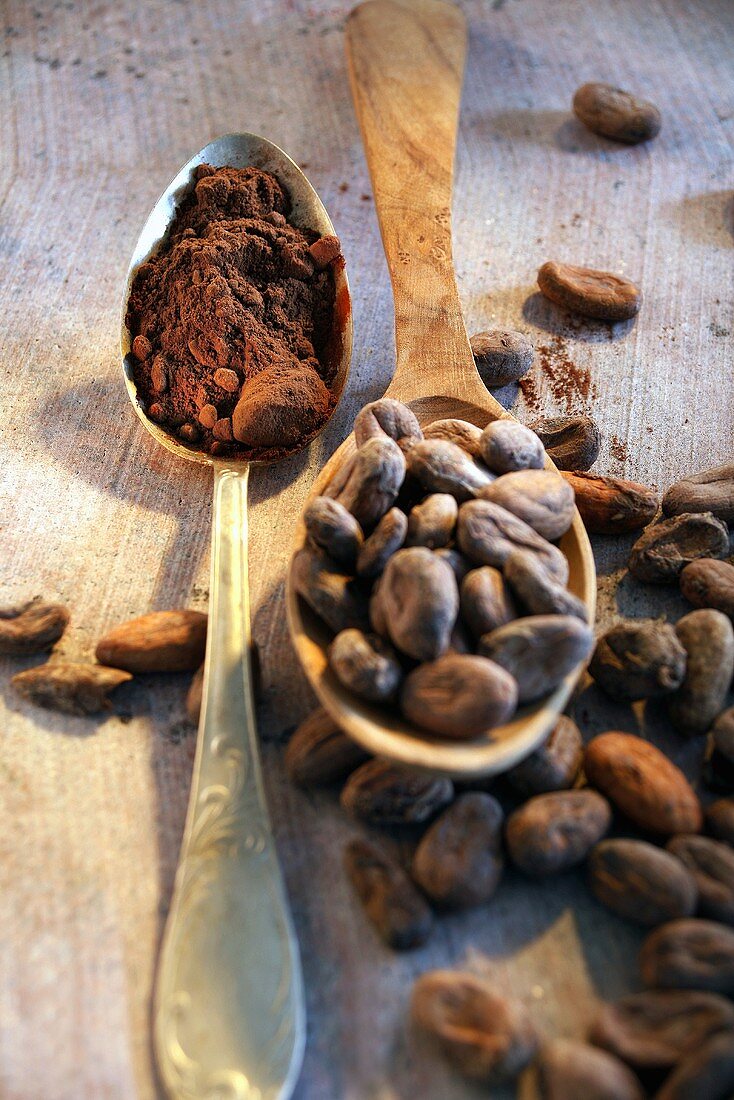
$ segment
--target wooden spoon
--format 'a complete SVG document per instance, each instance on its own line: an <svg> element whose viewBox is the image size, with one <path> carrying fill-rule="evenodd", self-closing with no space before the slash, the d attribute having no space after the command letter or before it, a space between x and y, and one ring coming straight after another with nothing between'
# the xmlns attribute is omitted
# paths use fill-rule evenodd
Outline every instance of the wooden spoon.
<svg viewBox="0 0 734 1100"><path fill-rule="evenodd" d="M347 24L347 49L353 97L360 123L395 300L396 371L386 395L409 404L422 424L444 417L460 417L482 427L495 418L510 416L486 390L477 372L464 325L452 261L451 216L452 173L466 40L465 18L457 7L442 0L369 0L352 11ZM326 650L331 635L288 585L288 607L291 632L304 669L321 702L339 725L371 752L404 764L467 778L505 771L537 747L551 730L568 699L581 671L581 666L541 703L520 709L511 722L467 743L434 739L387 709L361 701L343 688L328 668ZM594 560L586 533L577 511L571 528L560 543L570 565L569 589L583 600L593 623L596 591ZM332 457L315 484L312 496L318 495L356 446L351 435ZM303 545L305 534L301 525L296 546Z"/></svg>

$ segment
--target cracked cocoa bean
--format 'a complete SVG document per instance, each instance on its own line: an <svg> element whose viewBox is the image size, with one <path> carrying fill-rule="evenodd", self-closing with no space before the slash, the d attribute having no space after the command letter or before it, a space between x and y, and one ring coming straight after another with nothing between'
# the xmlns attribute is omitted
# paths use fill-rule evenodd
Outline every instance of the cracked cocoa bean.
<svg viewBox="0 0 734 1100"><path fill-rule="evenodd" d="M308 536L316 546L322 549L337 563L349 571L354 569L358 554L363 544L363 535L359 524L353 515L338 501L324 496L315 497L307 506L303 514L304 523Z"/></svg>
<svg viewBox="0 0 734 1100"><path fill-rule="evenodd" d="M403 869L383 848L363 839L355 839L347 845L344 855L345 869L369 920L385 943L395 950L406 950L419 946L427 940L433 925L433 916L425 900L416 889Z"/></svg>
<svg viewBox="0 0 734 1100"><path fill-rule="evenodd" d="M588 622L588 611L584 602L562 585L557 583L549 573L536 554L522 550L516 550L509 554L504 567L504 578L519 601L531 615L569 615L577 617L584 622Z"/></svg>
<svg viewBox="0 0 734 1100"><path fill-rule="evenodd" d="M540 267L537 278L539 289L544 296L561 307L593 319L615 322L629 320L638 313L642 302L642 292L628 279L609 272L550 261Z"/></svg>
<svg viewBox="0 0 734 1100"><path fill-rule="evenodd" d="M573 788L579 772L583 755L583 740L576 724L569 716L561 715L546 741L540 747L506 773L506 777L515 789L527 797L534 795Z"/></svg>
<svg viewBox="0 0 734 1100"><path fill-rule="evenodd" d="M352 772L342 790L340 800L342 807L353 816L373 825L382 826L415 825L428 821L453 800L454 790L451 780L446 777L436 777L394 765L385 760L375 759L368 761Z"/></svg>
<svg viewBox="0 0 734 1100"><path fill-rule="evenodd" d="M207 615L199 612L186 609L152 612L119 625L105 635L98 643L95 650L96 659L102 664L136 673L195 671L204 660L207 629Z"/></svg>
<svg viewBox="0 0 734 1100"><path fill-rule="evenodd" d="M526 616L498 628L480 639L478 652L505 669L516 680L519 705L531 703L549 694L580 664L588 658L593 648L593 630L574 616L564 615Z"/></svg>
<svg viewBox="0 0 734 1100"><path fill-rule="evenodd" d="M653 927L672 919L691 916L697 907L698 891L694 878L678 858L645 841L625 839L604 840L592 850L589 861L589 880L592 892L601 903L619 915L640 925Z"/></svg>
<svg viewBox="0 0 734 1100"><path fill-rule="evenodd" d="M658 508L658 495L646 486L627 480L580 471L564 471L561 475L574 490L575 502L587 531L594 534L619 534L635 531L645 527L653 520Z"/></svg>
<svg viewBox="0 0 734 1100"><path fill-rule="evenodd" d="M40 653L50 649L62 636L70 618L67 608L59 604L47 603L40 600L32 600L19 607L0 609L0 655L25 656Z"/></svg>
<svg viewBox="0 0 734 1100"><path fill-rule="evenodd" d="M651 102L637 98L630 93L612 85L600 82L589 82L578 88L573 97L573 111L577 118L589 129L599 135L627 144L635 144L653 139L659 132L661 127L660 111Z"/></svg>
<svg viewBox="0 0 734 1100"><path fill-rule="evenodd" d="M517 617L517 611L511 594L500 571L490 566L469 571L461 581L460 594L460 606L461 614L471 633L477 638L509 622Z"/></svg>
<svg viewBox="0 0 734 1100"><path fill-rule="evenodd" d="M401 450L406 451L416 442L424 437L417 419L409 407L393 399L383 398L364 406L357 415L354 424L355 442L359 448L372 438L388 437L397 443Z"/></svg>
<svg viewBox="0 0 734 1100"><path fill-rule="evenodd" d="M730 997L734 995L734 931L726 925L708 920L684 918L663 924L645 939L639 955L640 970L643 983L648 987L691 989L722 994Z"/></svg>
<svg viewBox="0 0 734 1100"><path fill-rule="evenodd" d="M734 462L726 465L710 469L688 477L671 486L664 495L662 504L663 512L667 515L678 515L686 513L709 513L728 524L734 524Z"/></svg>
<svg viewBox="0 0 734 1100"><path fill-rule="evenodd" d="M341 684L356 695L369 701L388 701L394 697L402 679L402 669L393 648L375 634L368 634L356 629L348 629L337 634L329 649L329 664Z"/></svg>
<svg viewBox="0 0 734 1100"><path fill-rule="evenodd" d="M408 469L411 475L417 479L426 491L433 493L449 493L459 502L467 501L475 497L492 482L493 476L489 471L477 464L461 447L442 439L425 439L413 447L408 455Z"/></svg>
<svg viewBox="0 0 734 1100"><path fill-rule="evenodd" d="M89 715L112 709L108 696L115 688L132 679L132 675L127 671L104 666L63 661L53 662L20 672L13 676L10 682L19 695L33 703L44 708L74 715Z"/></svg>
<svg viewBox="0 0 734 1100"><path fill-rule="evenodd" d="M536 1062L539 1100L644 1100L644 1094L639 1082L629 1068L609 1053L584 1043L570 1040L556 1039L542 1047Z"/></svg>
<svg viewBox="0 0 734 1100"><path fill-rule="evenodd" d="M511 675L492 661L470 654L448 654L435 661L421 665L407 675L402 689L400 703L404 716L418 726L444 737L457 740L471 739L509 720L517 707L517 684Z"/></svg>
<svg viewBox="0 0 734 1100"><path fill-rule="evenodd" d="M460 507L457 528L457 540L460 550L474 563L502 568L513 550L520 549L527 550L538 556L543 565L558 583L565 584L568 580L568 562L563 553L551 543L537 534L533 528L508 510L487 500L478 500L465 503Z"/></svg>
<svg viewBox="0 0 734 1100"><path fill-rule="evenodd" d="M535 433L514 419L507 418L493 421L486 426L481 437L481 455L490 471L499 475L526 469L542 469L545 461L545 452L542 443Z"/></svg>
<svg viewBox="0 0 734 1100"><path fill-rule="evenodd" d="M469 454L473 458L479 458L481 454L481 442L482 432L480 428L469 422L460 419L449 418L435 421L428 425L424 432L424 438L428 440L438 439L453 443Z"/></svg>
<svg viewBox="0 0 734 1100"><path fill-rule="evenodd" d="M734 1089L734 1030L716 1035L681 1061L656 1095L656 1100L722 1100L730 1100Z"/></svg>
<svg viewBox="0 0 734 1100"><path fill-rule="evenodd" d="M687 655L685 676L680 687L668 700L668 712L674 727L686 736L706 733L723 709L734 673L734 628L728 618L720 612L712 609L701 609L689 613L676 624L675 631Z"/></svg>
<svg viewBox="0 0 734 1100"><path fill-rule="evenodd" d="M725 558L730 547L727 526L710 513L699 513L676 516L647 527L632 547L629 559L629 571L636 579L650 583L673 583L689 563L700 558Z"/></svg>
<svg viewBox="0 0 734 1100"><path fill-rule="evenodd" d="M291 565L291 577L295 590L323 622L335 633L353 627L367 631L369 627L368 603L365 591L352 578L337 571L336 567L324 555L305 547L294 554Z"/></svg>
<svg viewBox="0 0 734 1100"><path fill-rule="evenodd" d="M496 328L474 334L470 339L470 343L476 366L482 380L489 389L499 388L516 382L528 372L532 366L535 354L533 345L525 334L511 329Z"/></svg>
<svg viewBox="0 0 734 1100"><path fill-rule="evenodd" d="M599 686L612 698L624 701L633 701L666 695L678 689L683 682L686 666L686 652L673 627L663 622L623 622L612 628L599 638L589 666L589 673Z"/></svg>
<svg viewBox="0 0 734 1100"><path fill-rule="evenodd" d="M395 506L385 514L359 549L356 566L357 575L361 577L375 577L382 573L389 558L403 546L407 534L408 520L404 512Z"/></svg>
<svg viewBox="0 0 734 1100"><path fill-rule="evenodd" d="M385 628L390 639L400 651L419 661L431 661L446 652L459 609L459 593L454 574L448 564L425 547L413 547L400 550L389 559L380 582L379 599L383 611Z"/></svg>
<svg viewBox="0 0 734 1100"><path fill-rule="evenodd" d="M734 798L720 798L708 806L705 812L705 818L708 831L719 840L734 848Z"/></svg>
<svg viewBox="0 0 734 1100"><path fill-rule="evenodd" d="M547 454L560 471L586 471L592 466L598 457L601 445L601 432L594 420L587 416L564 416L562 417L545 417L534 420L527 426L539 437L545 448Z"/></svg>
<svg viewBox="0 0 734 1100"><path fill-rule="evenodd" d="M680 835L670 840L667 847L690 871L698 887L698 912L704 916L728 924L734 924L734 853L726 844L705 837Z"/></svg>
<svg viewBox="0 0 734 1100"><path fill-rule="evenodd" d="M396 443L385 434L369 438L344 464L324 490L324 495L337 500L356 518L363 530L367 531L374 527L395 502L405 476L405 457Z"/></svg>
<svg viewBox="0 0 734 1100"><path fill-rule="evenodd" d="M299 786L306 787L326 785L343 779L368 759L369 755L363 748L346 735L323 708L319 707L300 723L294 732L286 748L285 755L286 770L291 781Z"/></svg>
<svg viewBox="0 0 734 1100"><path fill-rule="evenodd" d="M714 608L727 615L730 619L734 620L734 565L727 561L703 558L684 566L680 576L680 586L682 594L690 603L699 608Z"/></svg>
<svg viewBox="0 0 734 1100"><path fill-rule="evenodd" d="M504 816L501 806L495 798L483 792L469 792L462 795L434 821L419 843L412 865L412 875L425 894L441 907L464 908L484 903L494 895L503 872L502 829Z"/></svg>
<svg viewBox="0 0 734 1100"><path fill-rule="evenodd" d="M543 877L564 871L583 861L591 849L607 832L611 823L611 809L606 799L593 790L576 790L555 792L535 796L511 814L507 822L506 841L512 862L527 874L536 877Z"/></svg>
<svg viewBox="0 0 734 1100"><path fill-rule="evenodd" d="M454 497L448 494L430 494L409 513L406 546L424 546L434 549L445 547L452 539L458 516L458 506Z"/></svg>
<svg viewBox="0 0 734 1100"><path fill-rule="evenodd" d="M521 470L502 475L480 493L481 499L495 503L520 518L545 539L552 540L560 538L570 527L574 513L574 491L555 470Z"/></svg>

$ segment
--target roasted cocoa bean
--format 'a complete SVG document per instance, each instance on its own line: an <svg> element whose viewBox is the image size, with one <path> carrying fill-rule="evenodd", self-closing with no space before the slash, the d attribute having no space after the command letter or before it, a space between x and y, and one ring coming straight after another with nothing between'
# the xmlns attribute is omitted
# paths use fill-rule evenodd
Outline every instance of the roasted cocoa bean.
<svg viewBox="0 0 734 1100"><path fill-rule="evenodd" d="M457 550L453 548L440 548L435 551L437 557L446 562L452 570L456 579L458 585L460 585L467 574L473 567L471 563Z"/></svg>
<svg viewBox="0 0 734 1100"><path fill-rule="evenodd" d="M589 666L590 674L599 686L614 699L631 701L662 696L677 690L683 682L686 666L686 653L673 627L663 622L623 622L612 628L599 638Z"/></svg>
<svg viewBox="0 0 734 1100"><path fill-rule="evenodd" d="M584 1043L570 1040L557 1039L542 1047L536 1062L539 1100L643 1100L644 1094L639 1082L629 1068L609 1053Z"/></svg>
<svg viewBox="0 0 734 1100"><path fill-rule="evenodd" d="M689 736L707 732L724 707L734 671L734 628L728 618L720 612L712 609L701 609L689 613L676 624L676 633L687 654L686 673L680 688L668 699L668 713L676 729Z"/></svg>
<svg viewBox="0 0 734 1100"><path fill-rule="evenodd" d="M652 525L645 529L632 548L629 560L629 572L639 580L651 583L673 583L689 563L700 558L724 558L728 554L729 542L727 526L710 513L679 515Z"/></svg>
<svg viewBox="0 0 734 1100"><path fill-rule="evenodd" d="M517 381L529 371L533 364L535 352L532 343L525 334L511 329L496 328L474 334L471 338L470 343L476 366L482 380L489 389L499 388Z"/></svg>
<svg viewBox="0 0 734 1100"><path fill-rule="evenodd" d="M711 1037L705 1044L681 1061L656 1095L656 1100L730 1100L734 1090L734 1030Z"/></svg>
<svg viewBox="0 0 734 1100"><path fill-rule="evenodd" d="M590 789L554 792L535 796L511 814L507 822L506 841L512 862L528 875L543 877L564 871L583 861L591 849L609 829L611 822L611 809L605 798Z"/></svg>
<svg viewBox="0 0 734 1100"><path fill-rule="evenodd" d="M485 499L465 503L460 507L457 528L457 541L460 549L472 562L502 568L513 550L520 549L527 550L538 556L543 565L558 583L566 584L568 577L568 562L561 551L539 535L525 522L506 509Z"/></svg>
<svg viewBox="0 0 734 1100"><path fill-rule="evenodd" d="M89 715L112 709L108 695L121 684L132 679L130 672L98 665L59 661L49 663L20 672L11 678L11 685L22 697L43 708L75 715Z"/></svg>
<svg viewBox="0 0 734 1100"><path fill-rule="evenodd" d="M152 612L121 624L106 634L98 643L95 650L96 659L102 664L136 673L195 671L204 660L207 629L207 614L187 609Z"/></svg>
<svg viewBox="0 0 734 1100"><path fill-rule="evenodd" d="M517 612L513 599L500 571L490 566L469 571L461 581L460 594L460 608L462 617L472 634L477 638L516 618Z"/></svg>
<svg viewBox="0 0 734 1100"><path fill-rule="evenodd" d="M638 313L642 300L641 291L628 279L609 272L550 261L540 267L537 278L539 288L544 296L563 308L590 318L613 322L628 320Z"/></svg>
<svg viewBox="0 0 734 1100"><path fill-rule="evenodd" d="M543 445L535 433L514 419L507 418L493 421L486 426L481 437L481 455L490 471L498 475L526 469L543 469L545 457Z"/></svg>
<svg viewBox="0 0 734 1100"><path fill-rule="evenodd" d="M380 435L367 439L335 475L324 491L325 496L335 499L353 515L364 530L370 530L394 504L405 476L405 458L397 443L386 435Z"/></svg>
<svg viewBox="0 0 734 1100"><path fill-rule="evenodd" d="M426 491L433 493L448 493L461 503L477 496L480 491L492 483L493 477L491 473L472 459L461 447L442 439L425 439L413 447L408 455L408 469L411 475L417 479Z"/></svg>
<svg viewBox="0 0 734 1100"><path fill-rule="evenodd" d="M730 619L734 620L734 565L727 561L703 558L684 566L680 576L680 589L685 598L697 608L714 608L727 615Z"/></svg>
<svg viewBox="0 0 734 1100"><path fill-rule="evenodd" d="M727 524L734 524L734 462L726 465L710 469L688 477L671 486L664 495L662 504L663 512L667 515L678 515L686 513L710 513Z"/></svg>
<svg viewBox="0 0 734 1100"><path fill-rule="evenodd" d="M70 618L67 608L59 604L47 603L40 600L33 600L19 607L0 609L0 655L25 656L40 653L50 649L62 636Z"/></svg>
<svg viewBox="0 0 734 1100"><path fill-rule="evenodd" d="M469 454L473 458L481 458L481 429L472 423L459 419L449 418L435 421L428 425L424 432L424 438L432 440L438 439L453 443Z"/></svg>
<svg viewBox="0 0 734 1100"><path fill-rule="evenodd" d="M682 772L661 752L650 743L638 737L620 732L608 732L595 737L585 749L584 768L588 781L603 792L621 812L642 829L662 835L700 831L702 823L702 813L699 801Z"/></svg>
<svg viewBox="0 0 734 1100"><path fill-rule="evenodd" d="M393 649L376 634L368 634L356 629L349 629L338 633L328 650L329 665L342 685L355 694L372 702L391 700L395 695L402 679L402 668Z"/></svg>
<svg viewBox="0 0 734 1100"><path fill-rule="evenodd" d="M376 759L368 761L352 772L342 790L340 801L343 809L355 817L377 826L413 825L425 823L453 800L454 790L451 780L445 777L436 777L394 765L385 760Z"/></svg>
<svg viewBox="0 0 734 1100"><path fill-rule="evenodd" d="M353 627L365 630L369 630L369 621L367 597L360 585L351 578L337 571L336 567L323 555L305 547L294 554L291 565L291 577L295 590L334 633Z"/></svg>
<svg viewBox="0 0 734 1100"><path fill-rule="evenodd" d="M341 780L370 758L365 750L342 731L323 708L319 707L300 723L294 732L286 748L285 755L286 770L291 781L299 786L306 787L325 785Z"/></svg>
<svg viewBox="0 0 734 1100"><path fill-rule="evenodd" d="M406 546L424 546L433 549L445 547L452 539L458 516L458 506L454 497L448 494L430 494L409 513Z"/></svg>
<svg viewBox="0 0 734 1100"><path fill-rule="evenodd" d="M407 675L401 694L401 709L406 718L420 727L447 738L459 740L471 739L509 720L517 707L517 686L512 676L493 662L476 655L449 654L433 662L421 665Z"/></svg>
<svg viewBox="0 0 734 1100"><path fill-rule="evenodd" d="M545 448L547 454L560 471L587 471L597 459L601 445L601 433L595 421L589 416L564 416L562 417L545 417L534 420L527 426L539 437Z"/></svg>
<svg viewBox="0 0 734 1100"><path fill-rule="evenodd" d="M596 534L618 534L639 530L651 522L658 510L658 498L655 492L643 485L631 481L579 471L565 471L561 474L574 491L576 504L587 531Z"/></svg>
<svg viewBox="0 0 734 1100"><path fill-rule="evenodd" d="M406 451L416 442L424 437L417 419L409 407L393 399L383 398L364 406L357 415L354 424L355 442L359 448L372 438L388 437L397 443L401 450Z"/></svg>
<svg viewBox="0 0 734 1100"><path fill-rule="evenodd" d="M734 993L734 931L726 925L713 921L687 918L673 921L663 925L648 936L642 946L639 959L642 981L648 987L691 989L723 994L732 997Z"/></svg>
<svg viewBox="0 0 734 1100"><path fill-rule="evenodd" d="M500 995L485 978L463 971L437 970L422 974L414 984L411 1001L411 1017L437 1044L447 1059L466 1077L492 1085L515 1078L531 1060L537 1048L537 1034L522 1006Z"/></svg>
<svg viewBox="0 0 734 1100"><path fill-rule="evenodd" d="M693 877L680 860L653 845L643 841L626 839L605 840L592 850L589 861L589 880L592 892L601 903L619 915L641 925L654 927L669 920L691 916L696 908L698 890Z"/></svg>
<svg viewBox="0 0 734 1100"><path fill-rule="evenodd" d="M406 537L408 526L407 516L399 508L393 507L385 514L359 549L356 567L357 575L361 577L375 577L382 573L389 558L403 546Z"/></svg>
<svg viewBox="0 0 734 1100"><path fill-rule="evenodd" d="M495 894L503 871L502 830L504 815L499 802L489 794L481 792L467 792L459 797L430 827L419 844L413 860L412 875L425 894L441 907L463 908L485 903Z"/></svg>
<svg viewBox="0 0 734 1100"><path fill-rule="evenodd" d="M433 916L425 900L418 892L406 873L385 849L363 839L355 839L347 845L344 855L345 870L370 921L386 944L395 950L407 950L423 944L430 934L433 924Z"/></svg>
<svg viewBox="0 0 734 1100"><path fill-rule="evenodd" d="M709 832L719 840L734 848L734 798L720 798L706 808L705 815L706 826Z"/></svg>
<svg viewBox="0 0 734 1100"><path fill-rule="evenodd" d="M590 656L593 646L593 633L590 627L574 616L564 615L527 616L509 623L482 637L477 652L507 670L517 683L519 705L531 703L555 690L561 681Z"/></svg>
<svg viewBox="0 0 734 1100"><path fill-rule="evenodd" d="M454 575L449 565L425 547L413 547L400 550L389 559L380 582L379 598L383 611L385 628L393 644L402 652L419 661L431 661L446 652L459 609L459 592Z"/></svg>
<svg viewBox="0 0 734 1100"><path fill-rule="evenodd" d="M193 677L187 693L185 706L188 718L194 725L198 725L201 709L205 666L202 664L198 668Z"/></svg>
<svg viewBox="0 0 734 1100"><path fill-rule="evenodd" d="M661 126L660 112L651 102L637 98L630 93L609 84L598 82L590 82L579 87L573 97L573 111L577 118L589 129L597 134L623 143L634 144L650 140L658 134Z"/></svg>
<svg viewBox="0 0 734 1100"><path fill-rule="evenodd" d="M583 740L576 724L569 716L561 715L546 741L520 763L506 773L506 777L517 791L528 797L532 795L573 788L579 772L583 755Z"/></svg>
<svg viewBox="0 0 734 1100"><path fill-rule="evenodd" d="M307 534L315 545L322 549L337 563L349 571L354 569L358 554L363 543L363 535L359 524L353 515L338 501L324 496L320 496L313 499L306 507L303 518Z"/></svg>
<svg viewBox="0 0 734 1100"><path fill-rule="evenodd" d="M520 602L531 615L571 615L588 622L588 611L584 602L562 585L555 581L536 554L522 550L516 550L509 555L504 565L504 578Z"/></svg>
<svg viewBox="0 0 734 1100"><path fill-rule="evenodd" d="M680 835L668 842L667 848L690 870L698 889L698 912L703 916L729 924L734 924L734 852L726 844L705 837Z"/></svg>
<svg viewBox="0 0 734 1100"><path fill-rule="evenodd" d="M521 470L500 476L490 485L481 491L481 498L499 505L525 522L545 539L553 540L561 537L571 525L574 512L574 494L571 488L555 470Z"/></svg>

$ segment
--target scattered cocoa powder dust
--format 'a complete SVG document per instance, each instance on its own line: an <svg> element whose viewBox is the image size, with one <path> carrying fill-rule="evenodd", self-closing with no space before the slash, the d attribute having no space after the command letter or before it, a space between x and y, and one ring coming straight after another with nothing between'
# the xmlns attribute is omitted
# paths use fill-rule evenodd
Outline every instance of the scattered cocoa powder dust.
<svg viewBox="0 0 734 1100"><path fill-rule="evenodd" d="M131 289L126 320L132 337L133 375L141 404L149 416L191 444L215 454L245 452L247 458L271 459L296 448L316 434L336 403L329 388L337 365L329 350L334 329L335 293L332 264L341 260L338 240L289 225L290 198L275 176L255 168L235 169L199 165L195 172L195 186L183 201L169 234L159 251L138 269Z"/></svg>
<svg viewBox="0 0 734 1100"><path fill-rule="evenodd" d="M548 389L553 400L564 413L583 412L598 395L597 388L588 369L576 365L570 357L567 340L561 334L555 334L548 343L536 345L536 364L542 373L540 378L528 375L520 380L519 385L529 412L540 415L547 411L547 402L543 400L542 390Z"/></svg>
<svg viewBox="0 0 734 1100"><path fill-rule="evenodd" d="M610 453L615 460L623 464L628 460L628 451L626 443L619 438L615 433L610 438Z"/></svg>

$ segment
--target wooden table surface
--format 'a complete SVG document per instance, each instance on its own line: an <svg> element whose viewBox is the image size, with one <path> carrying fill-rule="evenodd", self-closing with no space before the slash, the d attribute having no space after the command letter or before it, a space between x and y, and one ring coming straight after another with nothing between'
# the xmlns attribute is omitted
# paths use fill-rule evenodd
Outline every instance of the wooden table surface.
<svg viewBox="0 0 734 1100"><path fill-rule="evenodd" d="M153 444L128 407L118 356L119 300L128 258L147 211L180 164L215 135L244 128L269 136L303 165L327 205L343 242L354 296L355 348L349 388L329 429L307 454L254 477L251 549L254 626L265 678L259 714L270 802L301 943L309 1010L308 1047L297 1100L455 1099L488 1094L464 1085L405 1025L405 1007L413 977L432 966L488 965L500 986L524 998L549 1034L580 1035L597 999L633 988L639 933L596 907L576 874L538 886L509 875L491 906L440 920L430 945L402 957L384 950L365 923L341 872L341 848L358 827L344 819L333 795L294 791L283 778L282 743L312 702L288 640L282 589L294 518L320 466L348 431L358 407L384 392L393 361L390 289L345 72L343 25L348 5L334 0L85 0L5 0L0 91L0 368L3 390L1 602L41 594L69 605L73 619L59 649L71 658L89 658L99 634L115 623L154 608L207 607L211 484L206 472L179 462ZM471 37L455 178L455 255L468 329L503 323L530 333L539 350L530 385L504 395L521 417L586 410L597 416L606 438L597 469L663 487L685 472L731 459L734 419L731 395L733 44L734 7L726 0L555 0L466 0ZM185 678L157 678L128 690L116 714L102 720L68 718L20 703L6 683L26 661L3 661L0 778L0 1093L5 1100L119 1100L157 1096L149 1039L150 983L177 860L194 738L184 719ZM534 271L549 257L623 272L642 284L646 301L636 323L614 326L574 322L537 298ZM663 133L649 147L621 148L583 131L568 113L573 90L590 78L612 81L652 99L664 113ZM596 539L602 624L620 615L682 614L681 597L640 587L623 574L629 539ZM697 752L670 736L660 715L615 707L588 688L576 707L584 731L639 727L690 768Z"/></svg>

